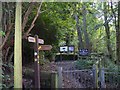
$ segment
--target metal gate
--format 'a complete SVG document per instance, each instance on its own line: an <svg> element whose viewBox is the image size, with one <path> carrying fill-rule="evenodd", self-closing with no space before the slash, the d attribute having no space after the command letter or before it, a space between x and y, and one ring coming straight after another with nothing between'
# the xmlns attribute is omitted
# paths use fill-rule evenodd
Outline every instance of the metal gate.
<svg viewBox="0 0 120 90"><path fill-rule="evenodd" d="M63 65L63 64L66 62L60 62L59 65L57 66L59 66L57 72L58 70L58 87L61 88L93 88L95 85L94 81L95 81L94 76L93 73L94 75L94 70L92 69L88 69L80 70L76 69L75 64L74 66L74 62L73 62ZM62 64L61 66L60 64Z"/></svg>
<svg viewBox="0 0 120 90"><path fill-rule="evenodd" d="M111 71L113 72L105 70L104 69L105 73L104 71L105 77L104 76L105 80L105 88L120 88L120 72L119 71L117 72Z"/></svg>
<svg viewBox="0 0 120 90"><path fill-rule="evenodd" d="M93 68L90 69L78 70L74 67L72 65L70 68L58 67L58 84L59 88L119 88L120 86L120 72L111 72L106 69L102 67L98 67L98 65L97 64L100 64L98 63L96 64L95 64L94 63Z"/></svg>
<svg viewBox="0 0 120 90"><path fill-rule="evenodd" d="M62 83L66 84L63 86L66 87L67 86L67 88L93 88L94 86L94 82L93 71L91 69L87 69L85 70L72 70L64 71L63 69L62 75L65 77L63 78L64 82ZM66 78L68 81L65 82ZM70 85L68 86L66 85Z"/></svg>

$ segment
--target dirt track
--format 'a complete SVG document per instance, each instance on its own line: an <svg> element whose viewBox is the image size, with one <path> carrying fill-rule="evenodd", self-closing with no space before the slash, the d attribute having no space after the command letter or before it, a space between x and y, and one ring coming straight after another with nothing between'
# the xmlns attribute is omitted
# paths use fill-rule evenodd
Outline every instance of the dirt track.
<svg viewBox="0 0 120 90"><path fill-rule="evenodd" d="M92 80L90 76L91 75L87 73L89 72L85 73L87 72L74 72L66 73L64 72L62 73L63 77L63 82L62 87L65 88L86 88L91 87L93 82L91 82ZM76 70L75 65L75 61L66 61L62 62L52 62L44 65L44 67L42 66L39 68L43 71L51 71L49 72L53 71L57 71L58 66L59 67L62 67L63 69L63 71L69 71L74 70L72 71ZM31 87L32 84L30 81L31 84L28 85L29 84L25 84L27 85L26 87L30 85ZM31 68L30 72L32 70ZM28 80L27 82L29 82Z"/></svg>
<svg viewBox="0 0 120 90"><path fill-rule="evenodd" d="M72 72L73 73L63 73L63 88L83 88L92 87L93 85L93 81L91 77L88 73L89 72L85 73L87 72L80 72L76 73ZM56 65L58 67L62 67L63 68L63 72L64 71L76 70L75 65L75 60L74 62L72 61L67 61L65 62L57 62ZM76 75L77 74L79 75Z"/></svg>
<svg viewBox="0 0 120 90"><path fill-rule="evenodd" d="M71 74L67 74L63 73L63 88L83 88L83 87L75 77ZM75 64L74 63L76 62L70 61L66 62L68 61L64 62L58 62L55 64L59 67L62 67L64 71L70 70L74 70L75 68Z"/></svg>

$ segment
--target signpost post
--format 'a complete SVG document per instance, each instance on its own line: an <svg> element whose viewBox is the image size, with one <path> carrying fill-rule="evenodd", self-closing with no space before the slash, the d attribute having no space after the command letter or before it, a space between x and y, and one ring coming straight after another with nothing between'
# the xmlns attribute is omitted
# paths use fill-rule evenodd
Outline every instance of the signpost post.
<svg viewBox="0 0 120 90"><path fill-rule="evenodd" d="M28 39L29 42L33 42L34 44L34 67L35 81L35 88L39 90L40 90L40 73L39 60L39 50L42 51L46 50L44 51L48 50L51 50L52 48L52 46L50 45L40 45L39 47L39 44L44 44L44 40L43 39L39 39L37 35L36 35L33 37L29 36Z"/></svg>
<svg viewBox="0 0 120 90"><path fill-rule="evenodd" d="M34 37L28 37L28 41L30 42L34 42L34 67L35 81L35 88L39 90L40 90L40 73L39 60L39 49L38 51L39 44L44 44L44 40L41 39L40 40L36 34Z"/></svg>
<svg viewBox="0 0 120 90"><path fill-rule="evenodd" d="M40 74L39 61L39 53L38 48L39 44L38 41L38 37L39 36L35 35L35 39L34 50L34 66L35 64L34 68L35 72L34 70L35 78L35 88L39 88L37 89L40 90Z"/></svg>

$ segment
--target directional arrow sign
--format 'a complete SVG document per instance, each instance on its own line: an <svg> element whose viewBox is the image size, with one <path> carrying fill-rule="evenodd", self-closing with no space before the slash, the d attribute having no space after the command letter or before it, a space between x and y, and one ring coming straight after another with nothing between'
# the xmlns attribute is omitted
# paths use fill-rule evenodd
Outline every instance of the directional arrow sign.
<svg viewBox="0 0 120 90"><path fill-rule="evenodd" d="M30 42L35 42L35 38L34 37L30 37L29 35L28 40ZM38 39L38 43L40 44L44 44L44 40L42 39Z"/></svg>
<svg viewBox="0 0 120 90"><path fill-rule="evenodd" d="M52 48L52 46L50 45L40 45L38 48L38 50L51 50Z"/></svg>

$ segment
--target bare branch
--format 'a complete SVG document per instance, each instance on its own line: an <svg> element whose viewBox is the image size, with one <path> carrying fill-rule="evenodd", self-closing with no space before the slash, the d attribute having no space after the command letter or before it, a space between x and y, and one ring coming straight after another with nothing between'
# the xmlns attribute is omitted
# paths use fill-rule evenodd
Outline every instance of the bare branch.
<svg viewBox="0 0 120 90"><path fill-rule="evenodd" d="M24 30L28 21L29 14L31 13L33 6L35 2L31 2L28 9L27 10L24 16L23 22L22 25L22 30L24 33Z"/></svg>
<svg viewBox="0 0 120 90"><path fill-rule="evenodd" d="M30 27L24 35L23 38L26 38L27 37L29 33L32 29L34 26L34 24L38 17L40 13L41 5L42 7L42 2L41 2L38 8L38 9L37 13L32 22Z"/></svg>
<svg viewBox="0 0 120 90"><path fill-rule="evenodd" d="M6 42L9 36L12 29L11 29L13 25L13 23L9 26L8 30L7 35L6 33L5 39L4 39L2 44L0 46L0 51L2 49Z"/></svg>
<svg viewBox="0 0 120 90"><path fill-rule="evenodd" d="M113 7L113 3L111 1L111 10L115 19L115 27L117 31L117 22L115 13Z"/></svg>
<svg viewBox="0 0 120 90"><path fill-rule="evenodd" d="M49 10L43 10L45 11L41 11L40 14L45 12Z"/></svg>
<svg viewBox="0 0 120 90"><path fill-rule="evenodd" d="M5 61L4 59L5 63L7 61L7 57L10 50L10 47L8 47L5 54Z"/></svg>

